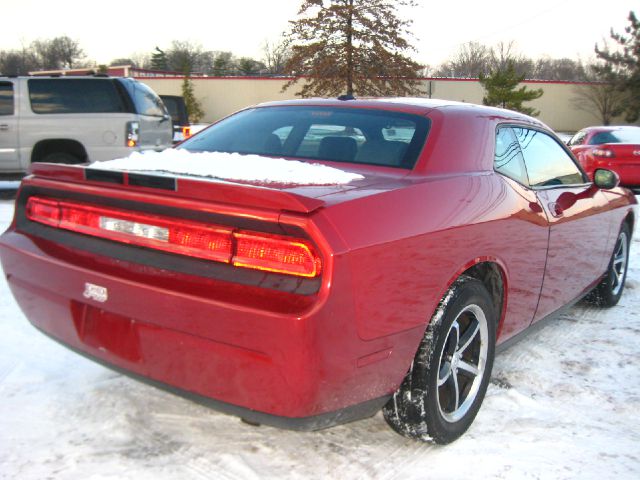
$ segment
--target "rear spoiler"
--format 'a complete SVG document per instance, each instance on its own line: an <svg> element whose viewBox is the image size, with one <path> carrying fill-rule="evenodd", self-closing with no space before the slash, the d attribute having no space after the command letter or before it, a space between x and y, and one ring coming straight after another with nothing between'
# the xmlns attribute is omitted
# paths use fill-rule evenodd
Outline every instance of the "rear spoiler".
<svg viewBox="0 0 640 480"><path fill-rule="evenodd" d="M117 186L127 189L141 189L147 191L161 191L162 195L166 195L184 198L217 202L228 204L275 210L283 210L304 213L309 213L318 209L325 205L324 201L280 189L207 178L195 178L175 176L167 174L154 174L109 170L102 170L80 165L66 165L47 163L33 163L29 170L29 174L35 177L59 181L105 186Z"/></svg>

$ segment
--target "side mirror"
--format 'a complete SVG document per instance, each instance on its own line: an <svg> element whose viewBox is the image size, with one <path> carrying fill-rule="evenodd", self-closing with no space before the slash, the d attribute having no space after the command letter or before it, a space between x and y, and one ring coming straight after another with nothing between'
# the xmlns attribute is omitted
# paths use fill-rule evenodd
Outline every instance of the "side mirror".
<svg viewBox="0 0 640 480"><path fill-rule="evenodd" d="M601 189L612 189L618 186L620 182L620 178L616 172L606 169L596 169L594 173L594 182L597 187Z"/></svg>

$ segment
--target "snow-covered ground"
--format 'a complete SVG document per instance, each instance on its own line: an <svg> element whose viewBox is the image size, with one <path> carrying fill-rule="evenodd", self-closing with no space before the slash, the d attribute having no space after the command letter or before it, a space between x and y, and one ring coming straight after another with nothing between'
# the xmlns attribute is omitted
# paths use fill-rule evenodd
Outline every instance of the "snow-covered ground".
<svg viewBox="0 0 640 480"><path fill-rule="evenodd" d="M299 433L253 426L114 373L59 346L32 328L16 306L3 279L0 285L0 479L250 479L313 478L342 479L428 479L640 478L640 240L636 235L633 242L627 289L618 307L605 311L583 304L497 357L488 395L469 433L445 448L413 442L391 432L380 414L370 419L314 433ZM11 201L0 201L0 228L5 229L14 208Z"/></svg>

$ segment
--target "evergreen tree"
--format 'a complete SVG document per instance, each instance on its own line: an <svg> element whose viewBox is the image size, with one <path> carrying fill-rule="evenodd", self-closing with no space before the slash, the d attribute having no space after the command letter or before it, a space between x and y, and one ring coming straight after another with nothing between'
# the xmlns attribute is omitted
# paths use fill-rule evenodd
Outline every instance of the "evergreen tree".
<svg viewBox="0 0 640 480"><path fill-rule="evenodd" d="M182 93L190 123L197 123L204 115L201 105L195 96L193 85L189 72L185 71L182 87Z"/></svg>
<svg viewBox="0 0 640 480"><path fill-rule="evenodd" d="M151 68L154 70L164 71L168 70L168 65L167 56L165 52L156 46L154 52L151 57Z"/></svg>
<svg viewBox="0 0 640 480"><path fill-rule="evenodd" d="M254 76L259 74L265 70L266 66L261 62L255 60L249 57L243 57L238 60L237 68L240 74L246 76Z"/></svg>
<svg viewBox="0 0 640 480"><path fill-rule="evenodd" d="M526 86L516 89L519 84L524 80L524 75L517 75L513 62L509 62L505 69L496 69L487 76L480 74L480 82L485 89L486 95L483 99L483 105L498 106L504 108L521 112L533 116L537 116L540 112L530 107L523 106L524 102L530 101L541 97L543 93L543 89L529 90Z"/></svg>
<svg viewBox="0 0 640 480"><path fill-rule="evenodd" d="M300 18L291 22L291 29L285 39L291 46L291 54L285 66L285 72L292 75L307 77L299 95L303 97L316 96L336 96L341 94L365 96L416 95L421 93L417 76L422 67L402 53L413 49L405 38L411 21L399 19L396 14L397 6L415 6L414 0L304 0L298 13ZM294 78L285 85L285 90L300 79Z"/></svg>
<svg viewBox="0 0 640 480"><path fill-rule="evenodd" d="M630 25L625 28L626 35L618 34L611 30L611 37L618 46L616 50L610 51L606 45L601 51L596 44L595 50L598 57L605 62L600 68L599 73L617 86L620 91L628 92L628 102L626 108L626 120L633 123L640 118L640 22L632 10L628 17Z"/></svg>
<svg viewBox="0 0 640 480"><path fill-rule="evenodd" d="M212 73L216 76L227 76L235 74L235 60L232 53L227 51L222 51L220 52L214 52L214 56Z"/></svg>

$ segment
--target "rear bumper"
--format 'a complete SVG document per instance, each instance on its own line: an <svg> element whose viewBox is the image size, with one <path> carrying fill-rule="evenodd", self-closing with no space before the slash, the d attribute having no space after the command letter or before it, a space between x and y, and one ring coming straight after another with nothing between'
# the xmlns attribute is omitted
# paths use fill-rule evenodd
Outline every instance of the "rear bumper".
<svg viewBox="0 0 640 480"><path fill-rule="evenodd" d="M287 313L260 310L210 299L198 292L190 294L142 282L136 277L114 276L110 270L99 271L93 267L111 259L100 259L89 268L47 255L47 242L10 230L0 238L0 256L8 283L20 307L35 327L72 349L110 367L231 414L235 414L254 422L301 430L312 430L372 415L398 386L406 371L410 350L422 332L411 330L373 341L362 341L357 334L349 295L333 295L302 311ZM108 294L105 300L87 293L87 284L103 287ZM337 291L347 291L348 279L334 278L333 284Z"/></svg>
<svg viewBox="0 0 640 480"><path fill-rule="evenodd" d="M46 331L39 330L44 334L79 354L110 369L144 383L180 396L223 413L237 416L251 423L268 425L279 428L298 431L314 431L370 417L376 414L387 402L391 398L390 394L382 397L373 399L338 410L308 417L296 418L273 415L227 403L166 384L116 366L96 357L90 355L84 351L72 347L47 333Z"/></svg>

